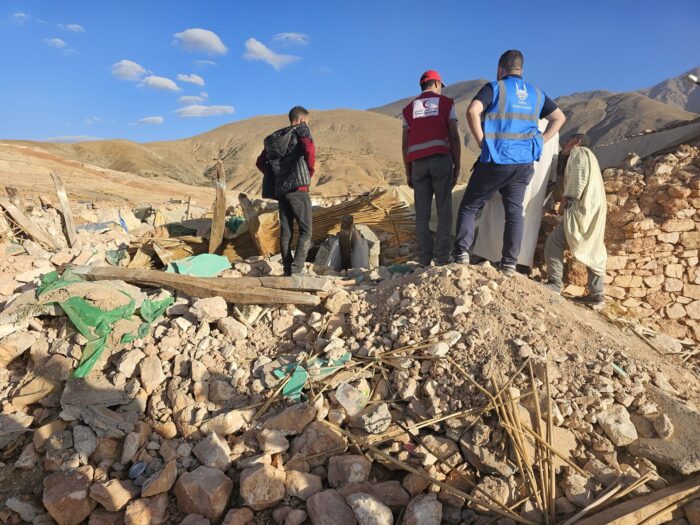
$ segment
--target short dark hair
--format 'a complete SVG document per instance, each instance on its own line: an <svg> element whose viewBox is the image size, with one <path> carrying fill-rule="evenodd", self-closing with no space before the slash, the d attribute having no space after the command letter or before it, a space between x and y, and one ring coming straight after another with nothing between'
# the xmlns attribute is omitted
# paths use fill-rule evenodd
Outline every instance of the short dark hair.
<svg viewBox="0 0 700 525"><path fill-rule="evenodd" d="M302 117L306 116L310 113L307 109L301 106L294 106L289 112L288 116L290 123L295 121Z"/></svg>
<svg viewBox="0 0 700 525"><path fill-rule="evenodd" d="M501 55L498 65L507 71L519 70L523 69L524 58L522 53L518 50L508 50Z"/></svg>
<svg viewBox="0 0 700 525"><path fill-rule="evenodd" d="M590 148L592 142L591 138L587 135L582 133L577 133L569 136L566 141L567 143L572 140L579 140L579 146L583 147Z"/></svg>
<svg viewBox="0 0 700 525"><path fill-rule="evenodd" d="M438 85L438 81L436 80L428 80L420 84L421 90L425 91L425 90Z"/></svg>

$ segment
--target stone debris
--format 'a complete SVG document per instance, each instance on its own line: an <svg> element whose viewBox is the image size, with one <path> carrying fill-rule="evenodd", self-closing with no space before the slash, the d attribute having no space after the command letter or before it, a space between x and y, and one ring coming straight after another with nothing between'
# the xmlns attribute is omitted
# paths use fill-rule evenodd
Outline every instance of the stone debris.
<svg viewBox="0 0 700 525"><path fill-rule="evenodd" d="M20 324L0 316L0 445L4 461L21 481L40 471L42 487L19 483L17 493L0 500L0 524L19 522L102 525L178 523L189 525L269 523L288 525L387 525L399 522L415 525L511 523L523 518L543 523L543 509L531 491L529 477L540 478L542 447L530 436L551 417L552 447L558 452L542 464L555 467L555 522L564 522L614 484L641 482L626 498L656 490L699 472L700 386L692 371L696 359L687 351L698 338L700 273L696 272L700 168L697 147L680 147L685 156L653 162L671 167L650 172L651 159L606 177L611 214L609 292L622 312L635 314L658 333L644 337L656 348L678 356L661 356L636 336L624 332L592 311L567 303L553 305L549 292L519 275L508 280L490 265L416 268L410 264L404 276L388 266L374 266L383 256L384 234L359 225L362 258L370 267L326 272L331 278L317 305L234 305L219 297L193 298L175 291L172 304L142 338L109 347L86 378L72 378L87 341L60 310L23 311ZM81 246L51 252L25 239L16 254L0 259L0 307L12 311L14 301L34 301L38 278L56 265L85 261L104 265L108 252L138 242L119 228L100 233L80 232ZM254 256L226 271L228 276L279 276L282 268L276 261ZM140 302L168 296L173 292L101 280L116 294L122 289ZM38 207L31 217L60 231L60 218ZM509 400L507 413L490 405L493 396ZM138 259L132 248L122 267ZM687 503L688 520L698 509ZM580 277L572 264L569 278Z"/></svg>

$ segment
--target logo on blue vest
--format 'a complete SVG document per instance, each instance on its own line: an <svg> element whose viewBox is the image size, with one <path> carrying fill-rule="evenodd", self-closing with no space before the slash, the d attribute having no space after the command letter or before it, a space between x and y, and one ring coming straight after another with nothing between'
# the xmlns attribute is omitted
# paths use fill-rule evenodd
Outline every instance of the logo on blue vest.
<svg viewBox="0 0 700 525"><path fill-rule="evenodd" d="M528 94L526 85L522 82L522 88L518 87L517 81L515 82L516 94L518 99L521 103L526 101L528 98Z"/></svg>

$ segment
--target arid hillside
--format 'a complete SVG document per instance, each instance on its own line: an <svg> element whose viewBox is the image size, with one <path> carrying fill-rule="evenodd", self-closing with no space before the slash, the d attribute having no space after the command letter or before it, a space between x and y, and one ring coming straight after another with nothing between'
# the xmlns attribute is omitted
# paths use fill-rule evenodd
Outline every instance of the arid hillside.
<svg viewBox="0 0 700 525"><path fill-rule="evenodd" d="M27 142L19 143L41 149L53 155L118 171L126 172L146 177L168 177L188 184L207 185L213 174L214 160L221 150L230 189L255 193L260 190L261 176L255 167L255 161L261 150L264 137L277 129L286 125L286 115L257 117L225 125L198 136L182 140L141 144L123 140L96 141L70 144L36 143ZM318 157L317 174L312 186L320 193L330 196L355 194L405 180L401 153L401 124L397 119L366 111L340 109L313 112L310 127L317 146ZM465 167L473 157L465 150Z"/></svg>

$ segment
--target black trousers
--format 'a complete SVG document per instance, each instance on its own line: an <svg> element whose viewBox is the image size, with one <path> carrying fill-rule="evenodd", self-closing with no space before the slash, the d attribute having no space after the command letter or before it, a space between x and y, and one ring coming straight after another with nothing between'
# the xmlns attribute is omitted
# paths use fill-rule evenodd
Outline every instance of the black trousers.
<svg viewBox="0 0 700 525"><path fill-rule="evenodd" d="M503 240L502 263L514 267L517 263L524 230L524 216L523 205L524 195L528 185L534 174L533 163L527 164L500 165L493 163L477 163L464 193L458 212L455 246L455 255L467 253L471 250L474 241L475 219L478 212L497 191L501 193L505 214L505 227Z"/></svg>
<svg viewBox="0 0 700 525"><path fill-rule="evenodd" d="M312 228L312 211L309 193L304 191L294 191L286 194L279 200L280 247L285 275L302 272L311 242ZM296 246L292 255L292 238L294 221L297 223L299 233Z"/></svg>

